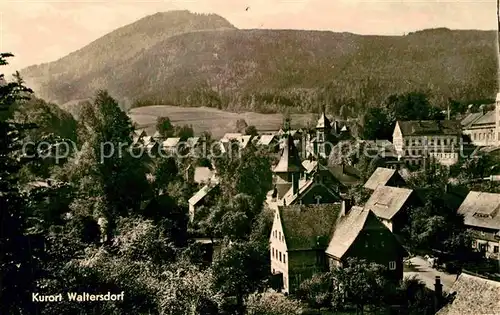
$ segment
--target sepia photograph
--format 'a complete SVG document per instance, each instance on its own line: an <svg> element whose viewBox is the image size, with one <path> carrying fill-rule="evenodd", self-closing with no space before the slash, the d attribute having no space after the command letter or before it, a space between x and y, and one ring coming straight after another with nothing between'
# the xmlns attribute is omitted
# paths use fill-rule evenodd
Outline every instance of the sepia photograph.
<svg viewBox="0 0 500 315"><path fill-rule="evenodd" d="M500 0L9 0L1 0L0 15L0 315L500 315Z"/></svg>

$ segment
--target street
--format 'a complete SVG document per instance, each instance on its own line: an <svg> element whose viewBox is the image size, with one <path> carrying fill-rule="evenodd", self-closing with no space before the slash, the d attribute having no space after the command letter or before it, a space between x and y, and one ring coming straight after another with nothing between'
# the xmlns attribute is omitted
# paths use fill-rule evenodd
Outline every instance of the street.
<svg viewBox="0 0 500 315"><path fill-rule="evenodd" d="M430 267L427 261L421 257L417 256L410 259L412 266L409 268L405 266L404 277L416 276L425 283L428 288L434 290L435 277L440 276L444 291L449 292L452 286L456 279L456 274L448 274L437 270Z"/></svg>

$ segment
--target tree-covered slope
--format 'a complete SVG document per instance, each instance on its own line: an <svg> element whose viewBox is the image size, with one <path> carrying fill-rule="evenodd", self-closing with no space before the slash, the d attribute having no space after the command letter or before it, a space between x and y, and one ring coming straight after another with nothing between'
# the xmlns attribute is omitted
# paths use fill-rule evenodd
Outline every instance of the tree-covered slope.
<svg viewBox="0 0 500 315"><path fill-rule="evenodd" d="M182 11L150 16L107 35L77 52L51 64L25 69L22 73L28 82L46 82L36 90L39 94L59 103L91 97L96 89L104 88L128 107L139 104L160 104L200 106L261 111L280 110L287 106L302 111L316 110L321 102L337 108L347 102L361 106L378 104L389 95L414 90L430 91L432 102L443 106L449 98L464 100L492 98L497 90L496 76L497 68L494 31L463 31L443 29L424 30L403 36L369 36L321 31L283 30L237 30L218 16L201 16ZM169 29L168 17L179 13L186 18ZM44 77L40 70L43 66L50 68L50 74ZM156 34L145 40L144 32ZM157 31L156 27L164 24L165 31ZM162 22L148 22L159 18ZM137 43L132 38L142 38Z"/></svg>

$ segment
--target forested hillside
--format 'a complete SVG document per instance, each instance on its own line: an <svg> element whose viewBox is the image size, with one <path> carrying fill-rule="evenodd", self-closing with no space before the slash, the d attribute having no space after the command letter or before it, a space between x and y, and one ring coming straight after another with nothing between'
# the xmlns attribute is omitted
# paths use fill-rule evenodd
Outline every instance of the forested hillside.
<svg viewBox="0 0 500 315"><path fill-rule="evenodd" d="M149 16L113 32L56 62L27 68L21 72L28 83L36 82L35 89L40 96L61 104L74 100L92 97L98 88L105 88L128 108L149 104L160 104L215 107L223 109L268 112L282 111L287 107L296 111L316 111L324 102L336 110L348 102L353 110L378 104L392 94L420 90L428 92L434 105L444 106L450 98L462 101L492 98L496 91L496 71L495 33L486 31L459 31L444 29L425 30L402 36L369 36L321 31L281 30L239 30L217 15L196 15L183 10Z"/></svg>

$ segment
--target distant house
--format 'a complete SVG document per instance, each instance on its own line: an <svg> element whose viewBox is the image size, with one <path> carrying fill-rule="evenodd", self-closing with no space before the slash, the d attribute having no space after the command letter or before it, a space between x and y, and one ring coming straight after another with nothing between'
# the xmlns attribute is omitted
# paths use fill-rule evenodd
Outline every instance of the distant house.
<svg viewBox="0 0 500 315"><path fill-rule="evenodd" d="M147 134L144 129L136 129L138 130L134 130L132 137L133 144L142 144L143 138L147 136Z"/></svg>
<svg viewBox="0 0 500 315"><path fill-rule="evenodd" d="M365 204L365 209L373 211L378 218L394 233L399 234L407 222L408 218L408 211L410 207L420 204L420 201L414 191L410 189L385 186L378 186Z"/></svg>
<svg viewBox="0 0 500 315"><path fill-rule="evenodd" d="M157 131L153 134L152 138L156 141L160 141L163 138L161 134Z"/></svg>
<svg viewBox="0 0 500 315"><path fill-rule="evenodd" d="M234 140L238 140L244 135L241 133L226 133L221 139L221 141L229 141Z"/></svg>
<svg viewBox="0 0 500 315"><path fill-rule="evenodd" d="M468 227L472 234L473 240L472 246L479 251L484 252L486 256L500 260L499 252L500 230L500 194L471 191L458 209L458 213L464 215L464 224Z"/></svg>
<svg viewBox="0 0 500 315"><path fill-rule="evenodd" d="M409 255L390 230L383 224L379 220L372 211L363 209L362 207L355 206L349 209L344 202L340 219L337 223L332 237L326 250L330 268L343 266L348 258L356 258L379 264L386 267L392 280L399 282L403 277L403 258Z"/></svg>
<svg viewBox="0 0 500 315"><path fill-rule="evenodd" d="M191 148L194 149L198 147L198 146L202 144L201 138L199 137L189 137L186 141L187 145Z"/></svg>
<svg viewBox="0 0 500 315"><path fill-rule="evenodd" d="M348 257L355 257L365 259L370 262L376 262L384 265L392 271L391 275L397 280L402 279L402 261L406 253L389 230L370 212L357 207L351 208L345 203L310 205L300 205L280 207L275 215L270 240L271 270L273 274L282 276L283 292L291 293L295 292L302 282L317 273L328 271L330 267L341 266ZM385 255L377 255L381 252Z"/></svg>
<svg viewBox="0 0 500 315"><path fill-rule="evenodd" d="M194 170L194 182L197 184L206 184L212 181L215 181L215 173L213 170L208 167L196 167Z"/></svg>
<svg viewBox="0 0 500 315"><path fill-rule="evenodd" d="M274 175L275 187L269 199L268 203L274 210L278 206L284 206L296 204L307 204L330 203L340 201L339 185L332 185L332 181L328 182L329 178L334 178L331 173L322 171L313 171L317 168L312 167L309 171L305 168L300 158L298 151L290 134L285 137L284 147L279 161L273 170Z"/></svg>
<svg viewBox="0 0 500 315"><path fill-rule="evenodd" d="M277 150L279 149L278 144L278 138L274 135L270 134L272 135L261 135L256 143L257 146L264 146L276 149Z"/></svg>
<svg viewBox="0 0 500 315"><path fill-rule="evenodd" d="M397 170L393 169L378 167L370 177L365 184L364 187L371 190L375 190L380 186L402 187L406 187L406 182L402 177Z"/></svg>
<svg viewBox="0 0 500 315"><path fill-rule="evenodd" d="M240 147L243 149L247 147L250 143L251 145L252 136L250 135L243 135L239 138L238 139L239 144L240 142Z"/></svg>
<svg viewBox="0 0 500 315"><path fill-rule="evenodd" d="M190 222L193 222L197 211L201 206L210 206L212 202L210 197L216 195L219 191L219 186L217 182L213 183L209 183L204 186L188 200L189 208L189 216Z"/></svg>
<svg viewBox="0 0 500 315"><path fill-rule="evenodd" d="M439 163L443 165L450 166L458 162L459 156L459 142L461 138L461 129L460 122L449 120L443 120L441 121L397 121L393 135L393 140L394 146L400 157L409 165L422 165L425 160L429 158L433 158Z"/></svg>
<svg viewBox="0 0 500 315"><path fill-rule="evenodd" d="M360 179L357 170L351 167L343 165L330 167L316 161L308 160L304 160L302 163L305 169L305 178L310 179L315 178L329 188L338 193L346 193L350 187L359 183Z"/></svg>
<svg viewBox="0 0 500 315"><path fill-rule="evenodd" d="M181 139L177 137L171 137L173 138L168 138L162 143L162 147L165 152L172 154L176 153L178 146L179 143Z"/></svg>
<svg viewBox="0 0 500 315"><path fill-rule="evenodd" d="M462 129L464 135L468 135L472 143L477 146L489 146L497 144L496 133L496 114L496 110L485 111L485 106L481 105L479 112L475 113L471 113L466 116L461 122Z"/></svg>
<svg viewBox="0 0 500 315"><path fill-rule="evenodd" d="M443 307L436 315L441 315L488 314L499 314L500 306L500 282L487 279L464 272L460 274L457 280L453 285L451 290L454 297L453 301L449 304Z"/></svg>

